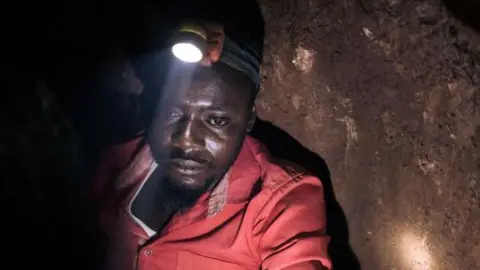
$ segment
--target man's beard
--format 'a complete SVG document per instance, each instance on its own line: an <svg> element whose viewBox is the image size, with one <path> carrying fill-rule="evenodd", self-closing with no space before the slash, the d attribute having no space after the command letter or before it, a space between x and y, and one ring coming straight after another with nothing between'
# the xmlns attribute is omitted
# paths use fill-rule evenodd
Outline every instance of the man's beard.
<svg viewBox="0 0 480 270"><path fill-rule="evenodd" d="M245 135L243 135L231 158L213 175L204 181L205 185L199 188L191 188L181 183L181 181L176 181L163 173L160 173L166 171L164 166L167 166L168 162L165 162L172 158L171 157L170 152L164 148L156 148L153 140L154 136L149 136L152 154L158 165L152 177L153 182L157 183L153 189L156 190L155 195L155 206L173 214L178 213L182 213L190 209L204 193L211 191L225 176L225 175L237 158L242 148ZM185 154L181 153L177 156L185 158Z"/></svg>
<svg viewBox="0 0 480 270"><path fill-rule="evenodd" d="M235 151L235 155L221 168L217 169L217 173L212 175L204 181L205 185L195 188L189 187L180 181L174 179L165 174L160 173L167 171L164 166L169 166L163 162L163 166L159 164L154 173L152 180L158 183L158 189L155 201L156 206L166 210L183 213L192 207L198 200L201 196L207 192L210 192L225 176L227 172L233 164L237 157L242 145L239 145Z"/></svg>
<svg viewBox="0 0 480 270"><path fill-rule="evenodd" d="M141 219L149 226L155 230L161 230L169 221L172 216L177 214L181 214L188 210L197 202L201 195L206 192L206 188L190 189L184 186L176 185L172 179L167 179L161 172L161 168L157 167L150 177L146 181L140 192L133 201L131 208L132 213Z"/></svg>
<svg viewBox="0 0 480 270"><path fill-rule="evenodd" d="M229 167L219 170L220 173L214 175L209 178L205 181L205 185L200 188L190 188L181 184L165 176L161 181L160 195L158 197L157 203L164 206L173 211L179 213L183 213L187 211L192 207L193 207L200 197L204 194L211 191L223 178L228 171Z"/></svg>
<svg viewBox="0 0 480 270"><path fill-rule="evenodd" d="M188 188L184 186L176 184L173 180L166 177L164 177L161 181L160 193L157 197L157 201L158 205L166 208L167 210L179 213L182 213L190 209L207 190L207 187L205 187L194 189ZM213 180L209 179L208 181L210 182Z"/></svg>

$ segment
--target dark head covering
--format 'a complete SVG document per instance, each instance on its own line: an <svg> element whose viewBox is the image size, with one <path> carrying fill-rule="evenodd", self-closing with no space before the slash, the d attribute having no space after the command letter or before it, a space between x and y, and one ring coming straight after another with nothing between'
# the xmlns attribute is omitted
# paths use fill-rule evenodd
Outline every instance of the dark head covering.
<svg viewBox="0 0 480 270"><path fill-rule="evenodd" d="M264 34L264 22L259 5L256 0L246 0L235 3L223 0L178 0L171 8L175 9L170 13L175 15L179 20L187 18L194 20L208 21L223 24L226 36L220 61L221 62L243 73L251 79L258 90L260 82L260 67L263 56Z"/></svg>

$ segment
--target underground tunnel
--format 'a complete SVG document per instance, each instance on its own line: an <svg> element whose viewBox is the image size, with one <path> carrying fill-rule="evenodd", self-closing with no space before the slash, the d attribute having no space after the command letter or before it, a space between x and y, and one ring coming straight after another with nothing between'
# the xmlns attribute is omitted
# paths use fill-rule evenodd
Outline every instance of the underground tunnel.
<svg viewBox="0 0 480 270"><path fill-rule="evenodd" d="M259 0L265 26L265 32L260 89L255 103L258 118L250 134L264 143L272 155L298 164L322 181L326 206L326 232L331 237L328 250L334 269L398 269L425 270L480 269L480 19L480 4L474 1L433 0L419 1L393 0ZM14 222L6 223L5 258L25 257L25 242L36 244L31 260L19 260L21 268L29 263L64 268L57 257L73 261L72 267L98 269L104 254L99 244L102 238L96 232L92 206L85 202L93 173L101 150L130 140L142 133L142 102L150 99L135 76L135 61L126 61L124 55L130 47L138 48L149 31L157 31L152 21L159 20L167 26L173 13L149 20L161 5L153 3L143 6L131 3L102 1L94 4L42 4L30 18L38 23L26 27L13 47L23 51L12 59L15 85L2 103L2 168L6 172L2 189L2 204ZM39 42L33 49L23 50L25 44L35 40ZM57 246L43 250L42 245ZM127 43L129 48L118 48Z"/></svg>

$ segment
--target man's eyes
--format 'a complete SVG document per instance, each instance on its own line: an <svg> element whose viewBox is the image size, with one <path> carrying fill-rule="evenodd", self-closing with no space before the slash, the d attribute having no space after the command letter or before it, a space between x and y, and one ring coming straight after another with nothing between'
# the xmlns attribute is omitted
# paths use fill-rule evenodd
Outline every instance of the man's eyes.
<svg viewBox="0 0 480 270"><path fill-rule="evenodd" d="M211 116L206 119L208 124L216 128L220 128L225 126L229 124L230 123L230 119L228 117L220 116Z"/></svg>
<svg viewBox="0 0 480 270"><path fill-rule="evenodd" d="M210 126L216 128L221 128L226 126L230 124L231 122L231 118L227 116L221 115L209 114L211 115L205 115L202 117L204 122ZM167 122L175 122L179 120L183 117L183 112L178 109L172 108L165 112Z"/></svg>

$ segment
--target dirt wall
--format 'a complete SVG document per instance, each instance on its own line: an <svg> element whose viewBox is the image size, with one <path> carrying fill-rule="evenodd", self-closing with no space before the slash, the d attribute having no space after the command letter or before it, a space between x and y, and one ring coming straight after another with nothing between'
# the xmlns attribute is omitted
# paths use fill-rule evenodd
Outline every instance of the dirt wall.
<svg viewBox="0 0 480 270"><path fill-rule="evenodd" d="M419 1L387 0L364 1L346 0L342 1L320 0L286 1L262 0L261 4L266 22L266 49L263 70L263 87L257 104L259 116L282 128L307 148L323 157L330 170L332 188L348 222L349 242L363 269L412 269L417 270L476 269L480 267L480 115L480 34L476 33L474 25L466 25L438 0Z"/></svg>

